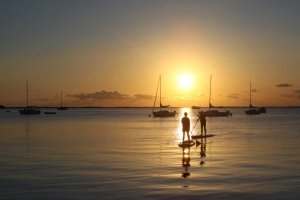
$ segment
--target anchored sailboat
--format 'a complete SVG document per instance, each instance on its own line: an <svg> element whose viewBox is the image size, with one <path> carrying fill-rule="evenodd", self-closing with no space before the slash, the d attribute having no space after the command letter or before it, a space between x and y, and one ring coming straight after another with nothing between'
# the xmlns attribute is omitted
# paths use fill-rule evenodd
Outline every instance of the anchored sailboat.
<svg viewBox="0 0 300 200"><path fill-rule="evenodd" d="M172 111L166 110L162 110L162 108L166 108L170 106L171 105L162 105L161 100L161 76L159 76L159 78L156 94L153 107L152 112L154 117L174 117L176 113L176 111L170 112ZM160 107L159 111L154 111L155 107L156 101L158 90L159 89L160 91L160 104L159 109Z"/></svg>
<svg viewBox="0 0 300 200"><path fill-rule="evenodd" d="M215 107L211 104L211 88L212 74L210 77L210 86L209 101L209 110L204 112L205 116L210 117L217 117L228 116L232 116L232 114L229 110L225 111L220 111L215 109L211 109Z"/></svg>
<svg viewBox="0 0 300 200"><path fill-rule="evenodd" d="M266 113L266 109L263 107L256 109L255 108L252 104L252 97L251 92L252 94L251 81L250 83L250 100L249 109L245 111L245 114L250 115L257 115L262 113Z"/></svg>
<svg viewBox="0 0 300 200"><path fill-rule="evenodd" d="M68 108L63 106L63 98L62 100L63 93L61 89L61 98L60 107L56 108L59 110L67 110Z"/></svg>
<svg viewBox="0 0 300 200"><path fill-rule="evenodd" d="M21 110L19 110L19 113L23 115L36 115L40 114L41 111L32 107L29 107L28 102L28 81L27 79L26 86L26 107Z"/></svg>

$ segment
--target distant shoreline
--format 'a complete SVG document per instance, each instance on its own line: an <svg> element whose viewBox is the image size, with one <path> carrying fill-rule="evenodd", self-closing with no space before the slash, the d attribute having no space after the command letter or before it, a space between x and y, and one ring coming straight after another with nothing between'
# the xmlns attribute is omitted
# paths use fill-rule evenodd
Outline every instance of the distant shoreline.
<svg viewBox="0 0 300 200"><path fill-rule="evenodd" d="M116 106L112 107L96 106L72 106L66 108L73 109L77 109L81 108L90 109L96 109L94 108L101 109L108 109L106 108L113 109L118 109L122 108L126 109L131 108L138 108L143 109L147 108L152 109L152 107L146 106ZM242 106L223 106L221 107L215 107L212 109L222 109L239 108L244 108L246 109L250 107ZM269 108L300 108L300 106L261 106L262 107ZM14 107L9 107L1 106L0 109L21 109L25 107L18 107L20 106ZM59 107L47 106L41 106L43 107L35 106L31 106L34 108L48 108L55 109ZM208 109L208 107L201 107L192 110L206 109ZM170 107L168 108L175 109L182 108L186 108L186 107ZM259 106L255 108L261 108ZM193 109L192 108L192 107L187 107L189 108ZM155 107L158 108L160 107Z"/></svg>

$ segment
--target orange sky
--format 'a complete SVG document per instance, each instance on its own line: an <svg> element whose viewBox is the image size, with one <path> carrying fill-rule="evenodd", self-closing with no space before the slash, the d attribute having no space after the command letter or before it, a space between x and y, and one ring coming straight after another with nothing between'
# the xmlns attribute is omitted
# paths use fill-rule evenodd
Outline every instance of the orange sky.
<svg viewBox="0 0 300 200"><path fill-rule="evenodd" d="M212 104L218 106L249 106L249 84L252 80L253 96L253 104L259 106L283 106L300 105L300 82L298 77L300 73L299 6L299 2L289 1L289 5L277 1L270 5L270 1L230 1L226 3L215 1L186 1L180 4L176 1L138 2L112 2L108 1L96 2L68 1L55 2L49 1L39 4L32 1L14 3L0 2L5 11L0 13L0 30L6 30L0 33L1 46L0 51L0 105L11 106L26 106L26 80L29 80L29 100L31 105L44 106L57 106L60 101L60 90L64 90L64 105L69 106L152 106L156 90L158 77L162 75L163 102L176 106L208 106L209 79L212 74ZM183 90L177 82L182 74L189 74L193 80L191 88Z"/></svg>

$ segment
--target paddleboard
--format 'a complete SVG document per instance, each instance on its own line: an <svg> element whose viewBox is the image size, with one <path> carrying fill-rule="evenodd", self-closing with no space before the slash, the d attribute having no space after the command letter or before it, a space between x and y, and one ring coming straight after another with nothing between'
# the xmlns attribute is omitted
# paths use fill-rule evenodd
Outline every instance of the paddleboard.
<svg viewBox="0 0 300 200"><path fill-rule="evenodd" d="M206 135L201 136L203 135L192 135L192 139L199 139L203 138L212 137L216 135L214 134L208 134L205 136Z"/></svg>
<svg viewBox="0 0 300 200"><path fill-rule="evenodd" d="M191 147L195 145L195 142L192 140L190 140L190 143L188 140L183 142L178 143L178 146L181 147Z"/></svg>

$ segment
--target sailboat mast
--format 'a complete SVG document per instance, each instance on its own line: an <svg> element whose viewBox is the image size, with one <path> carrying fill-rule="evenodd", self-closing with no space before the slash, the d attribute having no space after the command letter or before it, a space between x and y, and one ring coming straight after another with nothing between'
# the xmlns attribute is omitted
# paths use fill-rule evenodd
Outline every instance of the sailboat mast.
<svg viewBox="0 0 300 200"><path fill-rule="evenodd" d="M252 102L251 95L251 81L250 84L250 105L249 106L251 109L252 105L251 100Z"/></svg>
<svg viewBox="0 0 300 200"><path fill-rule="evenodd" d="M153 113L155 107L157 96L159 85L159 79L158 82L156 91L155 98L152 110Z"/></svg>
<svg viewBox="0 0 300 200"><path fill-rule="evenodd" d="M209 109L210 111L211 103L211 87L212 75L210 77L210 86L209 99Z"/></svg>
<svg viewBox="0 0 300 200"><path fill-rule="evenodd" d="M30 106L28 104L28 79L26 82L26 107Z"/></svg>
<svg viewBox="0 0 300 200"><path fill-rule="evenodd" d="M62 106L62 89L61 91L61 108Z"/></svg>
<svg viewBox="0 0 300 200"><path fill-rule="evenodd" d="M161 104L162 106L161 101L161 74L159 78L160 92L160 112L161 110Z"/></svg>

